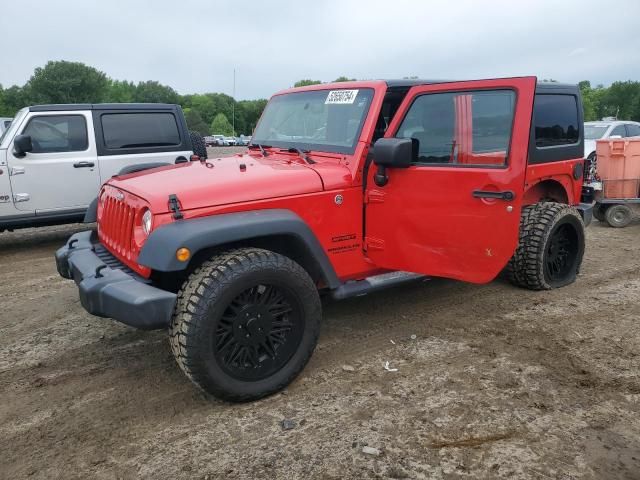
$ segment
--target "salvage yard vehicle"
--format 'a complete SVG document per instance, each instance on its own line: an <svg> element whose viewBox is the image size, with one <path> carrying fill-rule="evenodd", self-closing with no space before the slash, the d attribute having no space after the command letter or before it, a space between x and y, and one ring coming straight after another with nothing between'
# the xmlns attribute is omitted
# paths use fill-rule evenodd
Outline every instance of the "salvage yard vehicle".
<svg viewBox="0 0 640 480"><path fill-rule="evenodd" d="M610 226L616 228L622 228L629 225L640 209L640 136L631 138L611 137L607 139L597 141L596 154L588 159L585 168L585 181L584 188L585 194L594 199L595 203L593 214L599 221L605 222Z"/></svg>
<svg viewBox="0 0 640 480"><path fill-rule="evenodd" d="M82 221L89 204L96 198L101 184L117 173L166 165L189 160L195 148L180 106L165 104L71 104L31 106L20 110L9 128L0 138L0 231L22 228Z"/></svg>
<svg viewBox="0 0 640 480"><path fill-rule="evenodd" d="M59 275L77 282L82 306L90 313L144 329L168 328L171 347L179 367L202 390L230 401L254 400L282 389L300 373L316 347L321 321L320 293L340 300L433 275L480 284L492 281L505 267L513 284L538 291L572 284L579 271L585 247L584 224L591 220L592 205L581 203L583 168L583 118L580 92L576 86L536 82L535 76L489 80L442 82L419 80L345 82L296 88L277 93L267 104L245 155L185 164L111 178L102 189L96 209L99 230L75 233L55 255Z"/></svg>
<svg viewBox="0 0 640 480"><path fill-rule="evenodd" d="M595 162L596 148L596 144L597 140L602 140L610 138L623 138L640 136L640 122L602 119L604 120L598 121L585 122L584 127L585 131L584 152L584 158L591 162Z"/></svg>

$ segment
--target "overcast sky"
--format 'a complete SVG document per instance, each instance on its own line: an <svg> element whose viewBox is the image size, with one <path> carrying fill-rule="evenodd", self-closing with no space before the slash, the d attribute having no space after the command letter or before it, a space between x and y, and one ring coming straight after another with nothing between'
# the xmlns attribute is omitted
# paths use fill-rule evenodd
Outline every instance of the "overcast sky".
<svg viewBox="0 0 640 480"><path fill-rule="evenodd" d="M304 77L328 81L342 75L363 79L404 77L468 79L529 74L573 83L586 78L594 84L623 80L640 80L640 0L593 1L545 0L478 1L376 0L359 1L281 0L266 1L184 0L54 0L0 1L0 34L3 39L0 55L0 83L5 87L26 82L35 68L51 60L80 61L104 71L110 78L136 81L155 80L173 87L180 93L215 92L232 93L234 67L236 71L236 98L243 99L266 97Z"/></svg>

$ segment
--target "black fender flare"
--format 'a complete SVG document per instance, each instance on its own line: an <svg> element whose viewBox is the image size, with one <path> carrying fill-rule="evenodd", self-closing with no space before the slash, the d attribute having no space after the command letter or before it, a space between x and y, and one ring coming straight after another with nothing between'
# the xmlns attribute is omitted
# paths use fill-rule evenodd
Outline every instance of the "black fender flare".
<svg viewBox="0 0 640 480"><path fill-rule="evenodd" d="M171 165L171 163L163 162L153 162L151 163L134 164L123 167L116 175L117 176L125 175L126 174L133 173L150 169L155 168Z"/></svg>
<svg viewBox="0 0 640 480"><path fill-rule="evenodd" d="M280 236L288 237L299 246L304 247L304 254L313 260L323 279L329 288L336 288L341 284L325 251L317 238L306 223L292 211L283 209L268 209L215 215L207 217L177 221L160 227L152 232L142 248L137 260L139 264L160 272L171 272L185 270L189 263L177 260L176 252L179 248L186 247L192 252L191 258L204 249L242 241Z"/></svg>

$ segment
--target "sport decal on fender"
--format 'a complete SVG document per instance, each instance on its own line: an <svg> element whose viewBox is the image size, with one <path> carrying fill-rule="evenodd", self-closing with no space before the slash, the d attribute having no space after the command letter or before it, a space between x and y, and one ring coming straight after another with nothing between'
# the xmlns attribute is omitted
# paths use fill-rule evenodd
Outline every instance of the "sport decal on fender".
<svg viewBox="0 0 640 480"><path fill-rule="evenodd" d="M6 195L0 194L0 203L8 203L10 200L10 196L8 195Z"/></svg>
<svg viewBox="0 0 640 480"><path fill-rule="evenodd" d="M330 91L325 101L325 104L353 104L355 100L359 90L334 90Z"/></svg>

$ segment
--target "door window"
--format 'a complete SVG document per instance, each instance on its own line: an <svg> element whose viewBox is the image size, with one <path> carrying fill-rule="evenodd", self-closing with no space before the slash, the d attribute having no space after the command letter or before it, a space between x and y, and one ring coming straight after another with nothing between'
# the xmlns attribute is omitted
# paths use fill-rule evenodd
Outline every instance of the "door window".
<svg viewBox="0 0 640 480"><path fill-rule="evenodd" d="M624 139L627 135L624 125L617 125L611 132L610 137L613 136L618 136Z"/></svg>
<svg viewBox="0 0 640 480"><path fill-rule="evenodd" d="M105 114L101 116L105 147L109 149L123 149L143 147L167 147L180 145L181 141L177 123L174 115L170 113L160 112L156 113L123 113Z"/></svg>
<svg viewBox="0 0 640 480"><path fill-rule="evenodd" d="M32 153L41 153L64 152L83 151L88 148L88 141L86 119L81 115L53 115L49 116L36 116L30 119L26 127L22 133L31 137L32 144L33 148Z"/></svg>
<svg viewBox="0 0 640 480"><path fill-rule="evenodd" d="M634 137L636 136L640 136L640 125L632 124L628 124L626 125L628 136Z"/></svg>
<svg viewBox="0 0 640 480"><path fill-rule="evenodd" d="M418 140L418 162L422 164L439 164L453 166L505 166L507 161L516 99L514 91L509 90L495 90L491 91L472 91L426 94L419 97L413 102L396 135L400 138L412 138Z"/></svg>

